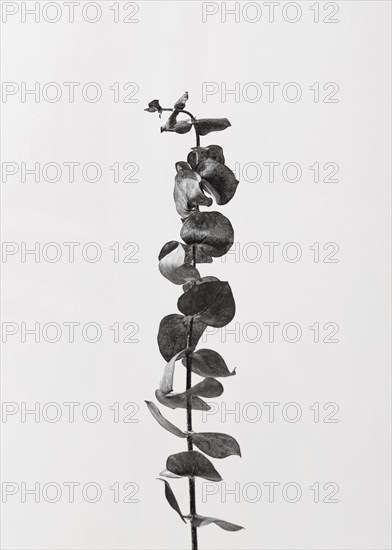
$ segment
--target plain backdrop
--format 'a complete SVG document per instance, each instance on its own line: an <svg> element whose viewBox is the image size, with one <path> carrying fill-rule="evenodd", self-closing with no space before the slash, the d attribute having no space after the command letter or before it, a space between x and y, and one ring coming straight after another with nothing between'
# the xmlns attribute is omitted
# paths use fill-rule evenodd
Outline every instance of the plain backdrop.
<svg viewBox="0 0 392 550"><path fill-rule="evenodd" d="M218 143L224 148L227 166L249 166L234 198L226 207L211 207L227 215L235 228L236 253L200 267L201 273L230 281L237 304L237 315L226 331L210 334L202 345L220 352L237 376L224 381L225 390L216 413L204 420L195 414L195 430L228 432L240 442L243 456L213 462L225 480L222 487L203 486L214 493L202 501L202 481L197 482L198 512L242 524L247 529L230 534L212 525L198 530L201 549L332 549L389 549L389 409L388 317L389 239L390 2L376 1L298 3L303 15L293 24L294 10L280 2L271 23L264 1L253 7L241 2L239 22L232 16L221 22L225 3L209 3L216 14L202 22L202 2L139 2L134 24L122 22L135 8L118 3L120 22L114 23L116 2L99 2L102 18L94 24L85 20L75 7L75 22L68 22L64 4L61 19L54 23L22 16L23 2L13 2L19 10L2 24L2 79L16 92L3 97L3 162L15 162L19 172L2 184L2 237L15 253L3 257L3 322L16 330L3 345L2 396L7 413L2 422L3 548L11 550L186 549L190 544L189 530L165 501L162 483L155 481L169 454L185 450L183 441L162 430L147 411L143 400L152 400L164 365L155 340L161 317L175 311L181 288L170 284L157 270L157 254L165 242L178 238L181 225L172 200L174 162L185 159L195 135L160 134L161 119L143 110L153 98L169 107L187 89L189 110L199 117L229 117L231 129L202 138L202 144ZM29 169L35 163L99 163L103 174L99 182L84 181L79 167L72 184L64 173L58 182L20 178L23 161ZM113 164L137 163L136 182L113 182ZM318 161L323 179L327 162L338 164L337 182L314 182L312 167ZM82 259L81 248L92 241L102 249L102 258L95 263ZM91 81L102 88L102 98L95 103L84 100L80 90ZM301 165L302 177L296 182L285 181L281 167L290 161ZM186 480L171 482L184 514L188 508ZM103 336L94 344L83 339L82 328L88 322L100 327ZM303 97L292 103L281 94L285 83L300 85ZM296 263L284 258L283 245L295 242L303 253ZM302 336L295 344L281 329L287 322L301 327ZM185 412L161 411L178 426L185 428ZM337 243L336 262L325 263L325 243ZM274 182L268 182L265 162L280 162ZM56 103L47 100L55 90L43 86L55 81L64 95ZM38 82L41 91L37 101L21 92ZM74 103L68 102L65 82L77 82ZM176 389L184 388L186 370L177 366ZM40 342L22 332L39 322ZM87 499L93 499L97 487L103 492L97 503L87 502L81 491L88 482ZM67 260L67 242L78 242L73 263ZM69 342L65 323L76 322L75 342ZM279 322L273 343L268 338L267 322ZM333 81L337 102L322 101L333 88L322 88ZM202 98L203 83L211 83L217 94ZM41 246L38 262L21 250ZM275 261L268 261L268 242L277 242ZM277 82L275 99L269 102L267 82ZM38 484L40 503L24 492ZM70 502L66 483L76 482L74 502ZM337 343L323 342L337 324ZM268 420L269 402L277 402L274 421ZM75 422L68 420L68 403L75 402ZM41 407L36 421L22 410ZM338 6L337 23L323 22ZM268 494L269 482L277 482L273 503ZM320 343L314 343L314 322L320 325ZM97 422L87 421L99 407L103 416ZM56 8L39 3L49 19ZM321 260L314 262L314 243L319 243ZM47 261L59 248L63 256L56 262ZM237 84L241 94L221 96ZM120 261L115 262L113 243L119 243ZM120 343L114 340L115 324L120 323ZM320 101L314 102L315 82L320 86ZM320 422L314 422L314 407L320 407ZM315 484L320 488L320 502L314 502ZM57 342L54 335L58 324L64 329ZM138 262L123 261L130 252ZM323 422L331 412L336 422ZM257 102L252 100L259 89L263 93ZM260 20L250 23L261 7ZM120 179L133 170L129 164ZM49 422L60 411L59 422ZM318 8L321 22L313 21Z"/></svg>

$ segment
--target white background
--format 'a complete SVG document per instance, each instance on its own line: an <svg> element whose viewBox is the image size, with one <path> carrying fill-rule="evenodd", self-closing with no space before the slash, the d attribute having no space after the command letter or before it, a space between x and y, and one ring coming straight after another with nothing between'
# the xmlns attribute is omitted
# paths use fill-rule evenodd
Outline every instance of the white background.
<svg viewBox="0 0 392 550"><path fill-rule="evenodd" d="M161 277L157 268L157 255L164 242L178 238L181 224L172 201L174 166L194 144L194 135L159 134L159 118L142 110L155 97L168 107L187 89L190 96L188 107L197 117L229 117L232 128L202 139L202 144L219 143L224 148L227 165L280 161L275 181L270 184L265 167L257 182L242 180L231 203L219 208L234 224L237 253L200 268L203 275L215 275L230 282L237 304L237 315L229 327L239 335L216 333L201 345L219 351L238 375L224 381L225 391L220 402L240 415L210 416L206 423L195 417L196 430L229 432L240 442L243 456L213 462L227 484L202 504L201 481L197 482L199 512L245 525L245 530L230 534L213 525L198 530L201 549L385 549L389 546L389 369L388 364L389 186L390 2L338 2L337 24L322 22L331 9L319 1L320 22L316 24L310 2L299 2L303 14L295 24L284 20L293 16L283 1L276 9L274 22L269 22L267 8L259 1L263 17L251 24L252 10L222 23L222 3L216 4L218 13L203 23L201 2L138 2L137 23L113 22L112 2L100 2L103 17L96 24L84 20L78 7L70 24L65 6L59 22L22 20L21 8L2 25L2 81L17 83L18 92L3 98L3 163L98 162L104 173L99 183L85 182L78 171L74 184L64 174L60 182L21 180L20 172L3 183L3 241L17 243L17 253L3 257L3 322L16 323L19 331L3 345L3 401L17 403L17 413L3 417L3 482L14 482L18 491L3 504L3 548L8 549L188 549L190 532L164 500L163 487L156 479L169 454L184 450L184 442L161 430L145 408L144 399L152 400L164 365L156 344L157 327L162 316L176 312L176 301L182 290ZM58 322L65 330L57 343L21 338L21 324ZM22 244L58 242L64 255L56 264L30 255L22 262ZM30 488L37 482L41 488L50 481L64 488L59 502L22 500L22 483ZM63 322L100 323L103 338L95 344L84 341L78 328L74 343L69 342ZM29 406L59 403L64 416L56 423L49 423L43 414L22 421L22 402ZM20 92L25 81L27 88L58 82L64 94L56 104ZM139 164L138 183L113 182L113 172L108 169L114 162ZM310 165L331 162L339 164L338 183L314 182ZM113 343L112 323L138 323L137 343ZM137 263L113 262L112 243L138 243ZM314 343L310 326L319 321L323 340L327 321L339 324L338 343ZM137 503L113 502L112 483L137 483ZM111 404L137 403L136 423L123 422L127 410L114 422ZM93 264L83 259L79 250L88 241L100 244L103 259ZM297 183L284 182L280 168L287 162L297 162L304 172ZM102 487L102 499L94 504L83 500L80 487L91 481ZM84 100L79 90L90 81L102 87L102 99L94 104ZM96 401L102 409L102 419L92 424L81 417L82 405ZM302 339L291 344L282 337L282 326L291 321L302 327ZM302 488L302 498L295 504L283 499L282 487L292 481ZM303 411L297 423L282 418L283 404L295 401ZM300 244L303 257L291 263L281 255L284 243ZM177 479L171 483L183 510L187 514L187 482ZM288 81L300 84L303 97L291 103L281 93ZM324 263L323 244L338 243L337 263ZM337 423L324 423L324 403L338 403ZM127 104L122 86L128 82L138 83L137 102ZM338 484L337 503L322 503L327 482ZM324 103L327 82L338 83L337 103ZM69 263L63 242L80 242L74 263ZM163 413L180 427L185 427L185 412L168 410ZM74 424L68 421L64 402L80 402ZM64 82L79 82L74 103L69 103ZM204 82L215 82L220 92L206 98L201 95ZM274 343L268 342L267 321L280 322ZM268 262L268 249L263 242L279 241L274 262ZM275 421L269 423L266 402L278 402ZM274 101L268 101L268 89L263 82L279 82ZM70 504L64 482L80 482ZM279 482L273 503L269 502L266 482ZM252 97L251 81L261 86L262 98L252 103ZM316 263L309 245L321 243L321 261ZM310 486L319 482L322 502L315 503ZM311 404L320 402L321 422L314 422ZM109 86L120 83L120 101L116 104ZM310 85L320 82L321 100L316 103ZM185 369L178 365L177 389L183 388ZM239 82L240 96L220 94ZM263 413L257 422L250 421L256 410ZM263 252L258 261L250 261L257 250ZM238 499L224 492L236 488ZM129 13L121 3L120 19ZM256 341L257 326L264 330Z"/></svg>

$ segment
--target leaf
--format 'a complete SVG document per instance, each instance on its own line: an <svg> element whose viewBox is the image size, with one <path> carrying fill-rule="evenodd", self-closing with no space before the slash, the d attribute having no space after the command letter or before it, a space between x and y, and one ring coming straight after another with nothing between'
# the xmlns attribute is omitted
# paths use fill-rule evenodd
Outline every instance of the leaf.
<svg viewBox="0 0 392 550"><path fill-rule="evenodd" d="M182 134L189 132L192 127L192 122L189 120L177 121L177 117L180 111L178 109L174 109L164 125L161 128L161 133L166 131L170 132L174 132Z"/></svg>
<svg viewBox="0 0 392 550"><path fill-rule="evenodd" d="M227 531L233 531L231 532L238 531L244 529L243 527L226 521L211 517L200 516L196 513L193 517L193 525L198 528L198 527L202 527L213 523L217 525L223 529Z"/></svg>
<svg viewBox="0 0 392 550"><path fill-rule="evenodd" d="M195 122L194 125L197 131L201 136L205 136L211 132L217 131L221 131L231 126L230 121L226 118L220 118L218 119L200 119Z"/></svg>
<svg viewBox="0 0 392 550"><path fill-rule="evenodd" d="M191 319L192 318L177 314L171 314L164 317L160 322L157 340L160 352L163 357L168 362L174 355L187 347L187 338ZM201 336L206 328L207 325L196 319L193 320L192 335L192 346L195 347Z"/></svg>
<svg viewBox="0 0 392 550"><path fill-rule="evenodd" d="M159 100L156 99L148 103L148 108L144 109L145 111L150 112L158 112L161 116L162 110L162 109L159 103Z"/></svg>
<svg viewBox="0 0 392 550"><path fill-rule="evenodd" d="M215 257L219 257L227 253L234 241L234 232L230 221L224 216L218 212L195 212L185 220L181 229L181 237L187 245L196 245L196 249L199 249L204 255ZM197 250L196 255L200 252Z"/></svg>
<svg viewBox="0 0 392 550"><path fill-rule="evenodd" d="M233 318L235 314L235 303L229 283L218 281L213 281L198 285L195 285L189 290L180 296L178 300L177 307L184 315L197 316L197 319L210 326L217 327L222 327L228 324Z"/></svg>
<svg viewBox="0 0 392 550"><path fill-rule="evenodd" d="M185 108L186 104L187 101L189 97L188 92L184 92L184 93L176 102L173 109L182 110Z"/></svg>
<svg viewBox="0 0 392 550"><path fill-rule="evenodd" d="M165 367L163 375L159 385L159 390L165 394L170 393L173 389L173 383L175 364L176 361L181 359L185 356L190 352L192 348L187 348L182 350L172 357Z"/></svg>
<svg viewBox="0 0 392 550"><path fill-rule="evenodd" d="M163 416L160 412L158 408L153 402L149 401L145 401L150 412L157 422L165 429L169 432L176 436L181 438L185 438L186 436L182 431L169 421L165 418Z"/></svg>
<svg viewBox="0 0 392 550"><path fill-rule="evenodd" d="M191 214L192 210L198 207L199 205L210 206L213 202L211 198L206 196L203 192L201 186L201 176L192 170L182 169L175 176L174 198L177 212L182 218L186 218Z"/></svg>
<svg viewBox="0 0 392 550"><path fill-rule="evenodd" d="M212 464L206 457L197 451L187 451L168 456L166 464L166 469L170 472L182 477L200 477L212 481L222 481L221 477Z"/></svg>
<svg viewBox="0 0 392 550"><path fill-rule="evenodd" d="M220 396L223 393L224 389L221 383L213 378L205 378L204 380L192 387L184 393L187 395L195 395L203 397L212 398Z"/></svg>
<svg viewBox="0 0 392 550"><path fill-rule="evenodd" d="M200 349L192 354L192 371L200 376L207 377L228 377L236 374L235 369L231 372L229 370L224 360L219 353L208 349ZM182 359L183 366L186 366L186 359Z"/></svg>
<svg viewBox="0 0 392 550"><path fill-rule="evenodd" d="M167 500L170 505L179 515L184 523L186 523L186 522L181 511L176 498L171 488L169 483L165 480L164 479L156 478L164 482L165 486L165 495Z"/></svg>
<svg viewBox="0 0 392 550"><path fill-rule="evenodd" d="M206 147L194 147L188 155L187 160L193 169L195 169L196 165L201 161L209 158L221 163L224 164L225 160L222 147L218 145L210 145Z"/></svg>
<svg viewBox="0 0 392 550"><path fill-rule="evenodd" d="M185 410L187 407L188 394L186 392L178 393L173 393L165 394L159 390L156 390L155 394L158 401L163 405L169 408L174 409L180 408ZM211 409L209 405L197 396L191 396L191 410L198 410L207 411Z"/></svg>
<svg viewBox="0 0 392 550"><path fill-rule="evenodd" d="M186 248L183 244L176 241L171 241L165 244L159 255L159 270L162 275L174 284L183 285L190 281L195 281L200 278L200 274L197 269L188 263L186 259Z"/></svg>
<svg viewBox="0 0 392 550"><path fill-rule="evenodd" d="M202 433L198 433L192 434L192 441L202 452L214 458L225 458L232 455L236 455L241 456L240 446L236 440L232 436L221 433L206 432Z"/></svg>
<svg viewBox="0 0 392 550"><path fill-rule="evenodd" d="M195 169L203 179L203 186L215 199L218 205L223 205L228 203L233 197L236 191L239 182L232 171L225 165L210 158L206 158L198 163Z"/></svg>
<svg viewBox="0 0 392 550"><path fill-rule="evenodd" d="M178 161L175 165L176 171L178 172L185 169L186 170L192 170L192 169L191 165L187 162L182 161Z"/></svg>

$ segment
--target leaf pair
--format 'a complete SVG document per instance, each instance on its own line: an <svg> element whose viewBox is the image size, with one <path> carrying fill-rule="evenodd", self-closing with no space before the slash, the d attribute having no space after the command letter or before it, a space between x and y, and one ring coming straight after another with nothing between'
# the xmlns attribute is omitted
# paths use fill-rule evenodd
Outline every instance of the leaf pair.
<svg viewBox="0 0 392 550"><path fill-rule="evenodd" d="M193 410L209 410L210 406L199 397L207 397L211 398L220 396L223 392L223 388L222 384L213 378L206 378L201 382L181 393L173 393L173 387L174 371L176 361L181 359L189 353L192 349L188 348L181 351L172 357L165 367L163 375L158 388L155 393L159 402L168 407L173 409L180 408L187 408L188 400Z"/></svg>
<svg viewBox="0 0 392 550"><path fill-rule="evenodd" d="M223 433L207 432L200 433L194 433L190 434L193 442L202 452L214 458L222 459L234 455L241 456L240 446L236 440L231 436ZM178 437L184 438L190 435L183 432L163 416L156 405L152 402L146 401L147 406L150 412L157 422L166 430Z"/></svg>
<svg viewBox="0 0 392 550"><path fill-rule="evenodd" d="M178 304L178 309L185 315L173 314L164 317L160 324L158 334L158 345L161 353L165 360L169 361L175 355L188 346L195 347L207 325L215 327L223 327L233 319L235 312L235 303L230 286L227 282L217 281L210 281L196 284L179 297ZM188 335L192 325L192 342L188 343Z"/></svg>
<svg viewBox="0 0 392 550"><path fill-rule="evenodd" d="M189 245L194 245L194 250L196 263L211 263L213 257L220 257L227 253L233 244L234 240L234 230L229 220L219 212L197 212L186 218L182 226L180 235L184 242ZM189 261L193 252L189 251L187 257Z"/></svg>
<svg viewBox="0 0 392 550"><path fill-rule="evenodd" d="M192 519L192 524L197 528L205 526L213 523L225 530L234 532L243 529L243 527L226 521L211 517L207 517L195 514ZM163 479L157 478L165 483L165 495L167 500L170 505L178 514L184 523L186 523L185 519L180 509L179 505L172 489L168 481Z"/></svg>

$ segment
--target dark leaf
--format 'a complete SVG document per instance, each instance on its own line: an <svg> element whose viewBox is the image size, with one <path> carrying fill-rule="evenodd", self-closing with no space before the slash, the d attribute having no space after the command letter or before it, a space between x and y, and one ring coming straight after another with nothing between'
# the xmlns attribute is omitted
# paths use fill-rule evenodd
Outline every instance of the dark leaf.
<svg viewBox="0 0 392 550"><path fill-rule="evenodd" d="M178 393L173 393L165 394L159 390L156 390L155 394L158 401L163 405L169 408L174 409L180 408L184 409L188 408L187 407L188 394L186 392ZM206 411L210 410L210 406L196 395L190 397L191 403L191 408L194 410L199 410Z"/></svg>
<svg viewBox="0 0 392 550"><path fill-rule="evenodd" d="M224 360L219 353L208 349L200 349L192 354L192 371L200 376L207 377L226 377L236 375L235 368L231 373L229 370ZM183 366L186 366L186 359L182 359Z"/></svg>
<svg viewBox="0 0 392 550"><path fill-rule="evenodd" d="M185 108L186 104L187 101L189 97L188 92L184 92L184 93L176 102L173 109L182 110Z"/></svg>
<svg viewBox="0 0 392 550"><path fill-rule="evenodd" d="M196 129L198 133L202 136L209 134L211 132L217 131L221 131L231 126L230 121L226 118L221 118L219 119L200 119L194 123Z"/></svg>
<svg viewBox="0 0 392 550"><path fill-rule="evenodd" d="M215 257L219 257L227 253L234 241L234 232L230 221L224 216L218 212L195 212L185 220L181 229L181 237L186 244L190 245L194 244L198 254L199 250L205 255Z"/></svg>
<svg viewBox="0 0 392 550"><path fill-rule="evenodd" d="M175 177L174 197L177 213L183 218L187 218L191 213L192 209L200 205L209 206L212 204L212 199L204 194L201 187L201 176L192 170L182 169L177 173Z"/></svg>
<svg viewBox="0 0 392 550"><path fill-rule="evenodd" d="M158 423L165 429L174 435L181 438L186 438L185 434L178 428L173 424L165 418L163 416L160 412L158 408L154 403L149 401L145 401L149 410Z"/></svg>
<svg viewBox="0 0 392 550"><path fill-rule="evenodd" d="M187 347L187 337L189 329L189 325L191 318L176 314L171 314L164 317L160 323L158 335L158 345L161 354L166 361L169 361L174 355ZM206 324L205 324L195 318L193 322L192 339L192 346L195 347L202 334L206 328Z"/></svg>
<svg viewBox="0 0 392 550"><path fill-rule="evenodd" d="M201 161L209 158L221 163L224 164L225 160L222 147L218 145L210 145L206 147L194 147L188 155L187 160L193 169L195 169L196 165Z"/></svg>
<svg viewBox="0 0 392 550"><path fill-rule="evenodd" d="M198 172L203 179L203 186L215 199L218 205L223 205L229 202L235 194L238 183L239 183L234 174L228 167L212 159L208 158L198 162L195 170Z"/></svg>
<svg viewBox="0 0 392 550"><path fill-rule="evenodd" d="M244 529L243 527L226 521L215 518L201 516L196 514L193 519L193 523L195 527L202 527L213 523L217 525L223 529L227 531L233 531L231 532L238 531Z"/></svg>
<svg viewBox="0 0 392 550"><path fill-rule="evenodd" d="M223 393L224 389L220 382L213 378L205 378L204 380L192 387L184 393L187 395L196 395L202 397L212 398L220 396Z"/></svg>
<svg viewBox="0 0 392 550"><path fill-rule="evenodd" d="M159 480L164 482L165 486L165 495L167 500L170 505L179 515L184 523L186 523L175 496L168 482L165 480L158 478Z"/></svg>
<svg viewBox="0 0 392 550"><path fill-rule="evenodd" d="M162 275L174 284L183 285L189 281L195 281L199 279L200 275L197 269L191 265L186 260L186 247L182 244L175 241L171 241L163 247L159 256L160 259L159 264L159 270Z"/></svg>
<svg viewBox="0 0 392 550"><path fill-rule="evenodd" d="M148 108L144 109L145 111L152 112L157 112L160 114L162 113L162 109L159 103L159 100L154 100L148 103Z"/></svg>
<svg viewBox="0 0 392 550"><path fill-rule="evenodd" d="M178 309L185 315L196 316L197 319L210 326L217 327L222 327L228 324L233 318L235 314L235 303L229 283L218 281L214 281L194 286L180 297L177 304Z"/></svg>
<svg viewBox="0 0 392 550"><path fill-rule="evenodd" d="M212 464L206 457L197 451L186 451L169 456L166 463L166 469L173 474L183 477L200 477L212 481L222 481L221 477Z"/></svg>
<svg viewBox="0 0 392 550"><path fill-rule="evenodd" d="M192 441L202 452L214 458L225 458L232 455L236 455L241 456L240 448L238 443L232 436L221 433L212 433L206 432L204 433L196 433L192 435Z"/></svg>

